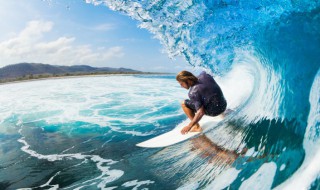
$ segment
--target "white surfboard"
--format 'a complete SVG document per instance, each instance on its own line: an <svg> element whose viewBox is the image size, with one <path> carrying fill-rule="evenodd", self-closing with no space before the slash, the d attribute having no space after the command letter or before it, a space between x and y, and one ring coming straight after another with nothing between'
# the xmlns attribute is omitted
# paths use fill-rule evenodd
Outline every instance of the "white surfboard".
<svg viewBox="0 0 320 190"><path fill-rule="evenodd" d="M183 127L187 125L190 121L191 120L186 120L186 121L180 124L174 129L168 132L143 142L136 144L136 146L148 148L157 148L169 146L177 143L182 142L199 134L203 132L189 132L186 134L181 134L181 131ZM206 116L207 115L203 116L199 123L202 129L202 131L206 131L206 129L215 126L221 121L224 119L220 116L214 117Z"/></svg>

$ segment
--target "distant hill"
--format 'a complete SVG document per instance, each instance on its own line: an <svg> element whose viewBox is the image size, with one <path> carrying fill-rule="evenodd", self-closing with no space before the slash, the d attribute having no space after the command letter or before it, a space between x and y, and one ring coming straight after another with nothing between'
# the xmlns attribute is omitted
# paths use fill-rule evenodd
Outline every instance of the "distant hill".
<svg viewBox="0 0 320 190"><path fill-rule="evenodd" d="M85 65L63 66L59 66L46 64L36 63L18 63L20 64L15 64L6 66L2 68L0 68L0 80L8 79L12 79L24 77L32 75L36 76L43 75L63 75L68 74L73 75L78 74L109 73L143 73L140 71L134 70L126 68L120 68L100 67L102 68L93 67Z"/></svg>

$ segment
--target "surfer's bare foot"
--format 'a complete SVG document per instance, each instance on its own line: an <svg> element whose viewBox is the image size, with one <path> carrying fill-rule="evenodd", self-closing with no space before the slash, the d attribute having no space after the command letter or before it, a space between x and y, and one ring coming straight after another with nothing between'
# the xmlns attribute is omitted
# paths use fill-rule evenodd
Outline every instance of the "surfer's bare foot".
<svg viewBox="0 0 320 190"><path fill-rule="evenodd" d="M201 132L202 130L202 129L199 124L194 125L192 128L191 128L189 132Z"/></svg>

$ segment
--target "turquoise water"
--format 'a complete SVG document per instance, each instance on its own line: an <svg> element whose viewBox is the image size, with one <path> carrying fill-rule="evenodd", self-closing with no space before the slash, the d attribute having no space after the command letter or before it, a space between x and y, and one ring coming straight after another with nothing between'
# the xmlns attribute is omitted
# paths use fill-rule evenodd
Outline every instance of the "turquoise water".
<svg viewBox="0 0 320 190"><path fill-rule="evenodd" d="M146 172L149 166L140 167L147 162L147 157L153 154L155 150L147 150L136 147L135 144L167 131L174 127L185 118L182 113L179 101L186 95L171 76L166 77L160 76L107 76L105 77L94 77L48 80L10 84L0 86L1 102L1 129L0 134L1 142L0 146L1 154L0 185L2 189L6 188L10 189L38 187L44 184L44 188L55 187L72 189L81 187L92 189L107 186L115 186L132 188L139 185L151 188L159 185L157 177L145 172L140 172L143 167Z"/></svg>
<svg viewBox="0 0 320 190"><path fill-rule="evenodd" d="M271 120L266 118L254 124L247 124L239 115L238 109L248 101L252 92L251 88L243 88L236 83L252 85L252 80L243 74L244 65L233 70L224 77L216 77L224 92L230 108L234 110L224 123L213 127L203 136L165 148L148 149L134 146L138 143L168 131L185 121L186 117L180 107L180 102L187 97L187 91L179 86L174 76L108 76L56 79L1 85L1 132L1 155L0 184L2 189L30 188L35 189L100 189L104 188L111 189L219 189L227 187L234 189L240 188L247 189L258 180L264 183L262 187L270 188L284 181L299 168L305 156L302 145L303 137L296 134L290 128L296 122Z"/></svg>
<svg viewBox="0 0 320 190"><path fill-rule="evenodd" d="M277 1L248 1L228 0L224 1L208 0L191 1L167 0L152 0L148 1L132 0L87 0L86 2L101 6L106 6L113 10L120 12L138 21L141 28L145 28L157 38L163 45L169 56L182 56L189 64L225 78L242 65L242 74L237 77L242 82L245 78L252 79L249 85L232 79L232 84L223 89L229 94L233 94L229 101L237 99L239 91L236 87L235 83L243 88L251 88L250 95L236 106L237 114L233 115L232 130L240 140L235 142L232 137L224 137L216 141L222 134L213 130L206 134L210 140L224 148L239 151L234 146L242 147L250 153L255 150L254 158L265 158L260 164L241 168L236 167L237 171L231 170L229 174L225 169L213 174L208 171L217 171L209 167L200 172L197 166L190 166L191 170L202 174L198 176L193 173L195 182L186 189L224 188L241 189L299 189L318 188L319 184L320 165L318 163L320 156L319 143L320 111L319 83L320 69L320 5L318 0L298 1L285 0ZM229 180L221 180L221 176L231 176ZM222 132L227 127L222 127Z"/></svg>

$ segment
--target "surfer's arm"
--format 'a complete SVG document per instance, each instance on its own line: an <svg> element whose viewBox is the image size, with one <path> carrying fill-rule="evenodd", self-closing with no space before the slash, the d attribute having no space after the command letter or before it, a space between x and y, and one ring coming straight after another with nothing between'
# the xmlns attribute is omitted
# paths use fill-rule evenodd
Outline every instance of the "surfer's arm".
<svg viewBox="0 0 320 190"><path fill-rule="evenodd" d="M205 113L204 110L204 106L201 106L199 110L196 113L194 117L190 123L181 130L181 133L184 134L191 130L192 127L199 122Z"/></svg>

